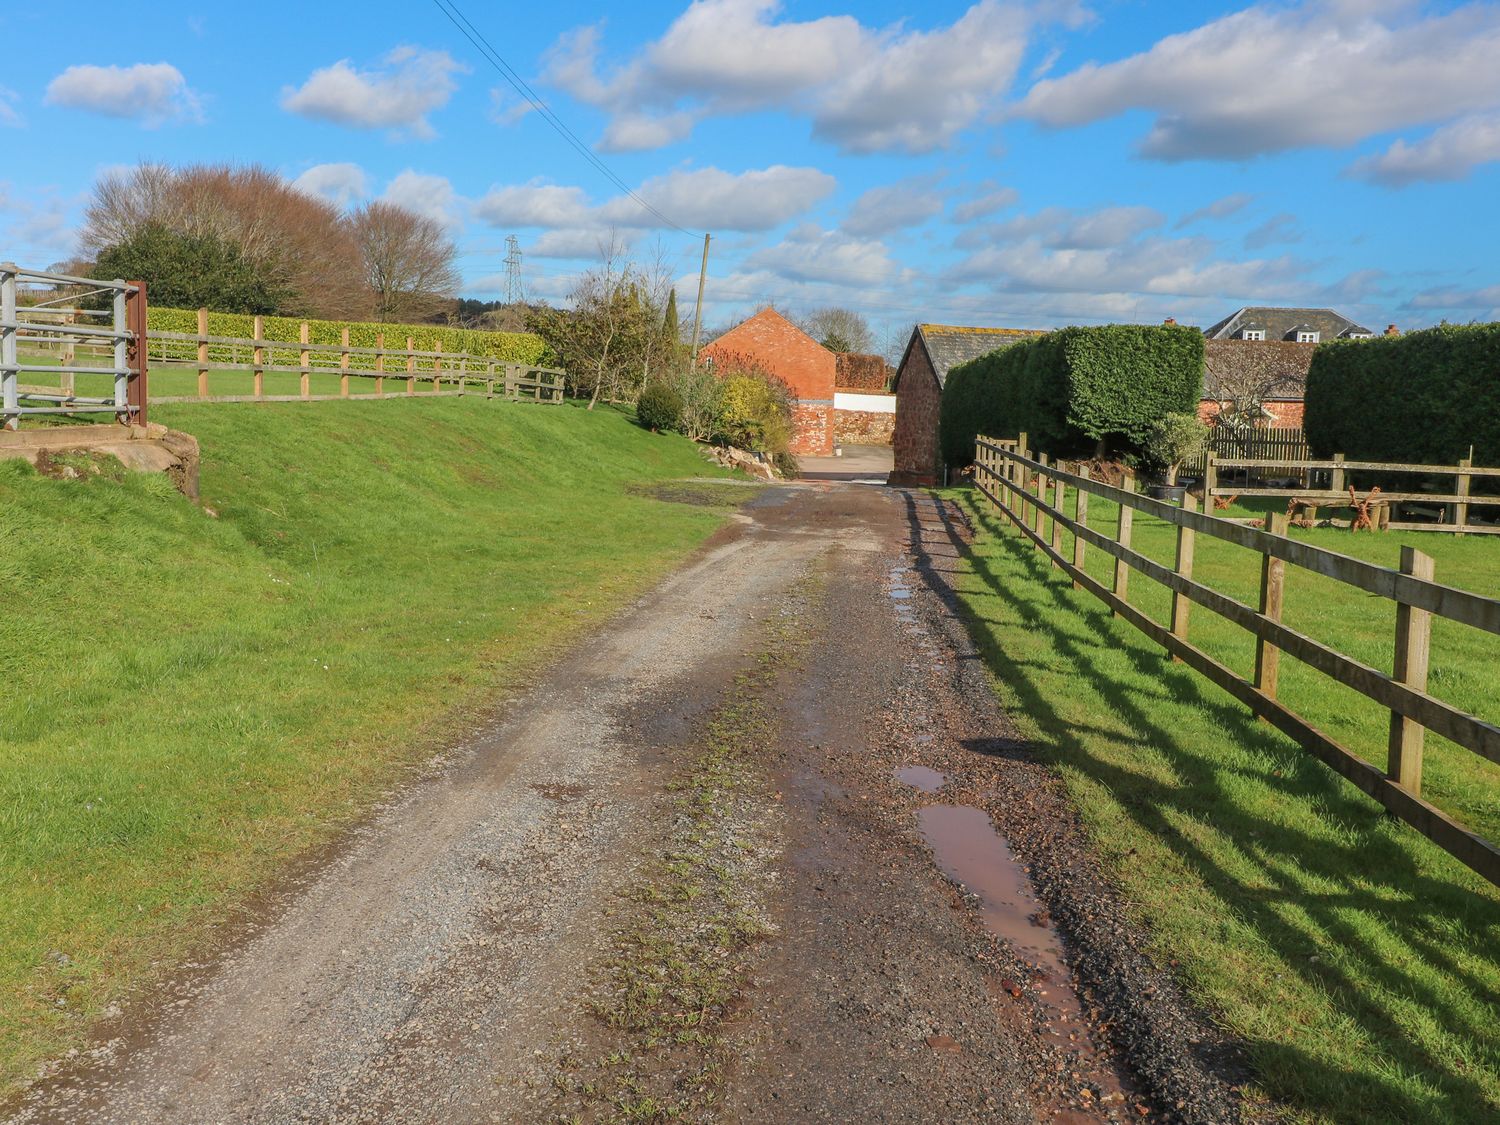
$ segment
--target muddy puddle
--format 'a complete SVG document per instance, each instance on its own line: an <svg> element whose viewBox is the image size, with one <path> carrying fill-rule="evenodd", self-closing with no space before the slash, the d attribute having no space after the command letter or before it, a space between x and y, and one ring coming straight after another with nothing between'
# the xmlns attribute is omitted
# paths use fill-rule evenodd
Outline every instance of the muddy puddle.
<svg viewBox="0 0 1500 1125"><path fill-rule="evenodd" d="M946 776L939 771L921 765L908 765L897 769L894 774L898 780L927 794L937 793L946 782Z"/></svg>
<svg viewBox="0 0 1500 1125"><path fill-rule="evenodd" d="M1123 1101L1122 1085L1112 1064L1096 1050L1088 1035L1081 1002L1072 985L1059 934L1052 926L1049 914L1031 886L1030 879L984 811L969 806L933 805L918 810L919 828L944 875L980 898L980 917L990 933L1008 943L1020 959L1032 966L1031 979L1045 1006L1045 1028L1048 1038L1063 1050L1079 1055L1099 1087L1100 1100L1107 1105Z"/></svg>

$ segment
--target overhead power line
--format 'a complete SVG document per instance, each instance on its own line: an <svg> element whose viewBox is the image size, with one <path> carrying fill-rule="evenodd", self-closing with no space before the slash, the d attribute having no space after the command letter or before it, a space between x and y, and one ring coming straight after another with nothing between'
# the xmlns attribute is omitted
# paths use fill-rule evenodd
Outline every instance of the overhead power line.
<svg viewBox="0 0 1500 1125"><path fill-rule="evenodd" d="M597 155L588 144L578 137L567 125L504 59L481 32L474 26L452 0L433 0L436 5L456 28L556 132L610 182L632 200L668 227L693 238L701 237L701 233L689 231L675 222L638 194Z"/></svg>

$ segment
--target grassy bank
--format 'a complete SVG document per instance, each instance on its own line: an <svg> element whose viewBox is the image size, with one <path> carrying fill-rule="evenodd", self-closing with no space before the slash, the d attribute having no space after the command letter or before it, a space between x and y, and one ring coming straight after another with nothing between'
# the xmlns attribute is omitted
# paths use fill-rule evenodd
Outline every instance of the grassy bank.
<svg viewBox="0 0 1500 1125"><path fill-rule="evenodd" d="M959 594L1002 697L1045 759L1057 767L1128 900L1153 933L1159 956L1176 960L1186 985L1229 1031L1247 1041L1263 1088L1299 1120L1440 1122L1494 1120L1500 1105L1500 894L1228 698L1072 586L973 492L955 491L980 530L959 578ZM1395 613L1389 604L1288 567L1287 622L1377 667L1390 668ZM1433 631L1433 692L1493 722L1500 719L1496 639L1440 620ZM1372 760L1383 761L1387 713L1287 659L1282 662L1281 698ZM1500 837L1500 769L1429 734L1425 795L1491 839ZM1435 557L1439 581L1500 595L1500 542L1426 534L1410 538ZM1194 577L1254 604L1259 572L1254 555L1199 536ZM1195 606L1192 640L1243 672L1253 665L1253 647L1233 628ZM1317 529L1294 534L1389 566L1396 560L1401 539ZM1137 513L1134 544L1155 559L1172 560L1173 529ZM1164 622L1169 611L1168 593L1133 574L1130 599ZM1108 531L1116 511L1094 497L1089 524ZM1102 579L1110 568L1096 550L1087 569Z"/></svg>
<svg viewBox="0 0 1500 1125"><path fill-rule="evenodd" d="M651 484L710 472L689 442L648 434L614 412L462 400L159 408L154 417L201 439L205 514L152 477L50 481L15 463L0 463L0 587L12 593L0 618L0 1007L0 1089L29 1074L38 1060L76 1041L89 1020L135 981L200 942L208 925L291 857L331 837L413 762L431 753L477 703L526 680L533 670L679 560L721 522L725 508L653 500Z"/></svg>

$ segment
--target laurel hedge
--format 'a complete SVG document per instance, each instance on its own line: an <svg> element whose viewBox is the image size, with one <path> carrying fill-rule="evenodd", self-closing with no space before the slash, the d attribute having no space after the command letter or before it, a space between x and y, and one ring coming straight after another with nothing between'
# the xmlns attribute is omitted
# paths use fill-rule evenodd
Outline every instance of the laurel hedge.
<svg viewBox="0 0 1500 1125"><path fill-rule="evenodd" d="M1500 465L1500 323L1473 325L1443 325L1394 337L1328 342L1315 349L1307 379L1304 427L1315 457L1327 457L1339 452L1354 460L1425 464L1454 464L1472 449L1476 465Z"/></svg>
<svg viewBox="0 0 1500 1125"><path fill-rule="evenodd" d="M546 346L540 337L527 333L488 332L428 324L414 325L316 320L307 320L311 344L339 345L343 328L350 329L350 347L375 348L377 333L385 333L385 346L393 351L404 349L407 336L412 337L415 351L435 351L439 344L444 352L469 354L505 362L540 363L548 358ZM197 333L197 311L149 306L147 331ZM252 315L212 312L208 313L208 334L212 336L250 338L254 329ZM264 319L264 339L293 344L298 343L301 319L266 315ZM183 344L183 359L195 355L193 345Z"/></svg>
<svg viewBox="0 0 1500 1125"><path fill-rule="evenodd" d="M941 449L950 467L971 463L977 433L1009 437L1027 431L1032 447L1057 455L1083 451L1100 443L1124 450L1138 450L1153 425L1168 414L1194 412L1201 396L1203 372L1203 337L1198 330L1184 326L1113 325L1093 327L1072 327L1017 342L952 369L945 384L940 415Z"/></svg>

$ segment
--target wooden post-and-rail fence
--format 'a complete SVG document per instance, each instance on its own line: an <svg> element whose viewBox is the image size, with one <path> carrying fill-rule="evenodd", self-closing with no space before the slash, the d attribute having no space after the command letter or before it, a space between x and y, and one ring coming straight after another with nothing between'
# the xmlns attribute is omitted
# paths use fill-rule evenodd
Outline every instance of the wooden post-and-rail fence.
<svg viewBox="0 0 1500 1125"><path fill-rule="evenodd" d="M1319 508L1351 508L1355 498L1350 496L1350 473L1380 474L1383 478L1449 478L1454 483L1447 492L1395 488L1383 489L1373 497L1373 504L1380 509L1379 526L1391 530L1450 532L1460 534L1500 534L1500 524L1476 524L1470 517L1475 508L1500 508L1500 494L1472 492L1475 479L1500 484L1500 468L1474 467L1472 458L1460 460L1456 465L1434 465L1348 461L1341 453L1328 460L1264 457L1235 459L1208 453L1203 472L1205 498L1226 497L1294 499L1308 517L1315 519ZM1306 480L1314 472L1327 480L1327 487L1277 488L1222 484L1221 474L1228 471L1244 471L1247 477L1265 478L1272 471L1294 474ZM1393 521L1390 516L1393 505L1438 506L1441 518L1433 522ZM1370 500L1370 489L1363 489L1357 499Z"/></svg>
<svg viewBox="0 0 1500 1125"><path fill-rule="evenodd" d="M390 397L384 384L393 372L403 388L397 394L408 396L462 395L481 388L486 396L554 403L563 401L565 377L563 371L460 352L444 352L439 341L433 350L417 350L412 336L405 337L404 347L389 347L383 333L377 333L375 348L351 346L348 328L343 329L339 345L310 343L310 325L302 321L297 342L265 339L264 317L254 317L252 338L209 335L207 310L198 310L196 333L151 332L148 339L157 368L194 367L197 374L196 395L155 397L156 402L318 401L322 400ZM210 384L211 372L250 372L252 394L215 394ZM266 373L298 375L298 393L266 394ZM312 377L316 374L337 374L339 393L313 393ZM371 392L353 392L352 379L374 384Z"/></svg>
<svg viewBox="0 0 1500 1125"><path fill-rule="evenodd" d="M1138 494L1129 477L1118 487L1049 464L1044 455L1028 453L1024 433L1016 442L978 438L974 479L979 490L1059 569L1173 656L1221 687L1429 839L1492 882L1500 886L1500 847L1464 827L1421 797L1424 732L1430 730L1489 761L1500 763L1500 728L1428 693L1431 620L1435 615L1500 636L1500 601L1435 582L1432 558L1403 545L1400 570L1388 569L1287 537L1286 516L1273 516L1266 531L1197 511L1192 499L1182 508ZM1391 676L1283 624L1281 614L1289 563L1396 603L1395 658ZM1386 769L1377 768L1278 700L1278 666L1283 653L1361 694L1390 714ZM1214 590L1193 578L1194 541L1204 535L1253 551L1261 557L1260 598L1254 607ZM1198 604L1250 633L1257 643L1253 676L1244 677L1189 641L1189 609ZM1175 565L1165 566L1131 548L1133 513L1145 512L1177 527ZM1129 602L1127 580L1132 570L1169 589L1173 595L1170 625L1162 625ZM1087 500L1092 494L1119 504L1119 521L1113 536L1087 526ZM1091 546L1114 559L1112 584L1099 581L1084 570L1086 551ZM1064 532L1072 536L1071 552L1064 552ZM1068 494L1075 496L1072 517L1066 512Z"/></svg>

